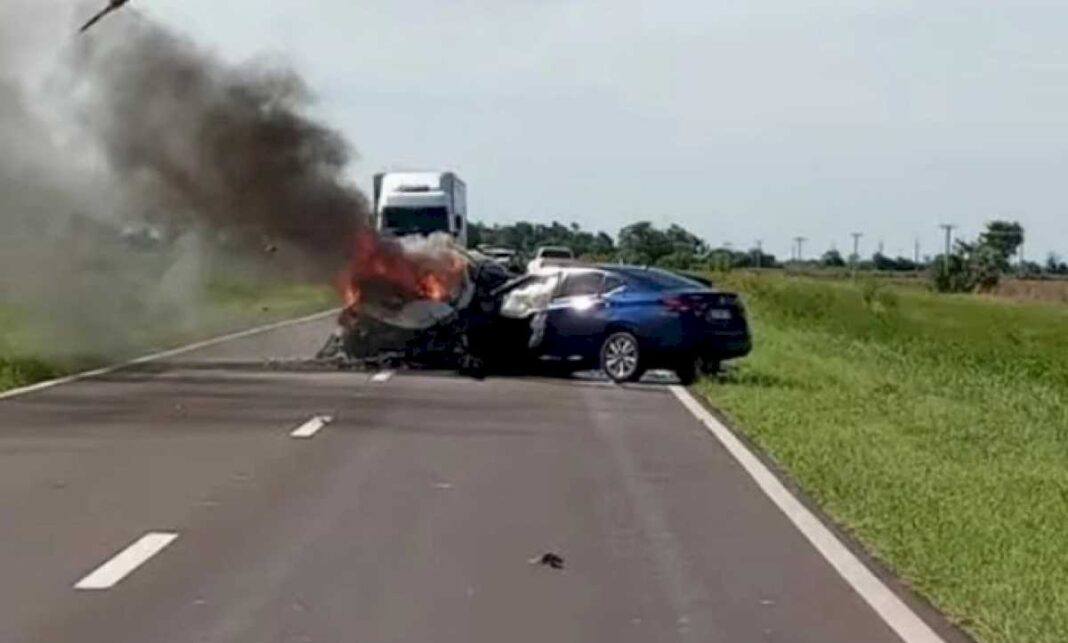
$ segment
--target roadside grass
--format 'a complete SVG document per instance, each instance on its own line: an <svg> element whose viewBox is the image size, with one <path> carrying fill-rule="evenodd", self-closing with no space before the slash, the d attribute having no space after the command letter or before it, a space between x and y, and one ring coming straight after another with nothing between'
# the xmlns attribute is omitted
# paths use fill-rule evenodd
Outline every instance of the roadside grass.
<svg viewBox="0 0 1068 643"><path fill-rule="evenodd" d="M856 535L866 548L977 638L992 643L1061 643L1068 637L1068 308L961 296L944 296L869 282L854 284L765 275L731 274L718 279L722 285L742 292L753 319L756 350L721 378L698 384L703 393L805 489L823 509Z"/></svg>
<svg viewBox="0 0 1068 643"><path fill-rule="evenodd" d="M123 336L109 342L107 351L100 352L92 345L80 346L77 351L54 351L49 338L40 332L31 314L12 305L0 303L0 391L27 385L40 381L130 358L149 351L159 350L242 329L328 309L336 304L336 296L331 288L297 283L263 283L244 280L215 280L209 283L202 299L188 310L158 315L132 327L122 324L121 311L116 312L116 332Z"/></svg>

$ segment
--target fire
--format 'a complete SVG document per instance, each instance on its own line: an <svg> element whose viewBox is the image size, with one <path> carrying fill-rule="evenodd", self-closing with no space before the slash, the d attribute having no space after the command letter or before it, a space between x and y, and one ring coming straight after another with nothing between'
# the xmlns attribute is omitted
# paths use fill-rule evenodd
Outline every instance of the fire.
<svg viewBox="0 0 1068 643"><path fill-rule="evenodd" d="M445 247L407 247L397 240L382 238L371 229L362 229L355 236L350 264L340 277L338 286L346 309L357 308L369 295L369 291L386 292L404 299L427 299L435 301L446 301L456 295L463 281L466 264L457 253Z"/></svg>

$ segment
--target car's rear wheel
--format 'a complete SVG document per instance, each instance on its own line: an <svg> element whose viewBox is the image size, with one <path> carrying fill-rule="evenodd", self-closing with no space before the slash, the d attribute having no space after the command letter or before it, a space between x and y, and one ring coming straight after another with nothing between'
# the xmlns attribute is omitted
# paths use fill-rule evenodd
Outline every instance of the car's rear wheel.
<svg viewBox="0 0 1068 643"><path fill-rule="evenodd" d="M637 338L629 332L622 331L610 334L602 344L601 355L601 365L604 372L609 378L616 382L626 382L639 380L643 372L640 347Z"/></svg>
<svg viewBox="0 0 1068 643"><path fill-rule="evenodd" d="M721 371L722 367L720 360L713 358L706 357L699 360L699 369L701 373L711 376L716 375Z"/></svg>
<svg viewBox="0 0 1068 643"><path fill-rule="evenodd" d="M675 369L676 374L681 384L685 386L692 385L697 379L699 371L699 366L697 358L685 358L679 362Z"/></svg>

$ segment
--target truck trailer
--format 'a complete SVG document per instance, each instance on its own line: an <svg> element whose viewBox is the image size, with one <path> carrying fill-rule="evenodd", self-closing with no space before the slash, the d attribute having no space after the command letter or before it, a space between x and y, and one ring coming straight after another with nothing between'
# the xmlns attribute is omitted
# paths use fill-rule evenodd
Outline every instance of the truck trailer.
<svg viewBox="0 0 1068 643"><path fill-rule="evenodd" d="M391 236L426 235L445 233L453 237L459 245L466 247L468 234L466 195L466 185L454 172L389 172L376 174L374 178L374 213L378 230Z"/></svg>

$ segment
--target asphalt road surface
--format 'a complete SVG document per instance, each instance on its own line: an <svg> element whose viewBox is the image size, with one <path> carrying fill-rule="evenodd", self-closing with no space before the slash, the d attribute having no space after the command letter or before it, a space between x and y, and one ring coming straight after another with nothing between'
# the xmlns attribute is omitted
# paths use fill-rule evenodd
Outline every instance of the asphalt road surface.
<svg viewBox="0 0 1068 643"><path fill-rule="evenodd" d="M503 378L481 381L435 374L379 375L314 370L288 361L315 354L331 325L324 320L289 326L124 370L0 401L0 641L56 643L559 642L888 642L901 640L664 385L621 387L592 382ZM920 604L914 608L950 641L958 638ZM563 558L563 570L530 562L550 551Z"/></svg>

